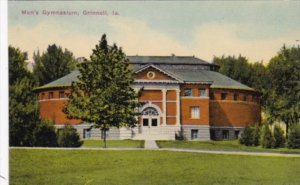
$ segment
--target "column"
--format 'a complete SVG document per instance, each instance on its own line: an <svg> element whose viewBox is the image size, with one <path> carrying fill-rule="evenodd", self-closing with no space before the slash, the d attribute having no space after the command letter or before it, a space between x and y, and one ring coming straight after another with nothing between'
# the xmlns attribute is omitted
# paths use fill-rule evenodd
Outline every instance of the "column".
<svg viewBox="0 0 300 185"><path fill-rule="evenodd" d="M167 90L166 89L162 89L162 94L163 92L162 96L163 95L162 103L163 111L163 125L166 125L166 94Z"/></svg>
<svg viewBox="0 0 300 185"><path fill-rule="evenodd" d="M180 125L180 89L177 89L176 92L177 96L176 107L177 111L176 112L176 125Z"/></svg>

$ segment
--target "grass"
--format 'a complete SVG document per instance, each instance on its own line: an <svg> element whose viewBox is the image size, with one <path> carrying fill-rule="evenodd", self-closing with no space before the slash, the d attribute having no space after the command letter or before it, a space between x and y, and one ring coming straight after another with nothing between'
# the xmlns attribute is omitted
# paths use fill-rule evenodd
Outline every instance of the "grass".
<svg viewBox="0 0 300 185"><path fill-rule="evenodd" d="M144 141L142 140L107 140L107 146L108 148L115 147L124 147L139 148L143 148L144 146ZM104 141L102 140L84 140L82 147L104 147Z"/></svg>
<svg viewBox="0 0 300 185"><path fill-rule="evenodd" d="M96 185L100 184L107 185L151 185L155 184L164 185L206 185L210 184L221 185L244 185L248 184L275 185L287 184L292 185L298 185L300 181L300 158L286 157L274 157L227 155L206 154L164 151L153 151L147 150L129 151L75 150L58 150L36 149L10 149L10 184L13 185L69 185Z"/></svg>
<svg viewBox="0 0 300 185"><path fill-rule="evenodd" d="M172 148L197 149L218 150L224 150L245 151L266 152L287 153L300 153L300 149L291 149L285 148L269 149L263 148L260 146L255 147L253 146L248 146L240 145L238 141L239 140L231 140L227 141L156 141L159 147L162 148Z"/></svg>

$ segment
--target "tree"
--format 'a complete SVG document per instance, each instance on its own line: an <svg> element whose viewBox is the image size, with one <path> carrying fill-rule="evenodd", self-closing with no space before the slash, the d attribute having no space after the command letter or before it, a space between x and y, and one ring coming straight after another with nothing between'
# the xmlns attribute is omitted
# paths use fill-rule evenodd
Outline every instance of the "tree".
<svg viewBox="0 0 300 185"><path fill-rule="evenodd" d="M284 132L280 126L276 124L274 127L274 140L275 138L274 146L275 148L282 147L284 146L285 142Z"/></svg>
<svg viewBox="0 0 300 185"><path fill-rule="evenodd" d="M106 35L104 34L90 57L90 61L78 64L78 69L80 73L78 77L79 81L72 82L70 95L67 107L64 111L68 114L70 118L74 118L93 123L95 127L102 129L104 136L104 143L106 148L106 131L109 127L114 126L118 128L124 126L134 127L137 121L135 117L137 115L136 111L137 105L138 107L137 97L130 85L134 82L133 73L129 67L129 62L121 48L118 48L116 44L110 46L107 44Z"/></svg>
<svg viewBox="0 0 300 185"><path fill-rule="evenodd" d="M58 131L58 146L61 147L79 147L81 146L83 142L81 141L80 140L79 134L78 134L76 129L71 125L65 125L63 129L59 130Z"/></svg>
<svg viewBox="0 0 300 185"><path fill-rule="evenodd" d="M250 66L246 57L239 55L238 59L234 56L230 56L226 57L225 56L219 57L214 57L213 62L213 63L218 65L220 66L219 71L221 73L244 84L251 86L251 84L249 84L250 70Z"/></svg>
<svg viewBox="0 0 300 185"><path fill-rule="evenodd" d="M33 131L37 124L39 120L39 115L38 108L36 102L36 95L31 91L37 84L32 75L27 69L25 59L26 58L25 53L16 48L9 46L9 137L9 141L11 146L33 146Z"/></svg>
<svg viewBox="0 0 300 185"><path fill-rule="evenodd" d="M274 119L281 121L285 123L287 127L286 131L288 131L289 126L295 124L300 121L300 48L298 47L287 48L283 46L276 56L272 58L270 62L267 67L268 82L266 88L268 89L266 97L266 105L268 114Z"/></svg>
<svg viewBox="0 0 300 185"><path fill-rule="evenodd" d="M274 143L275 141L271 131L268 124L264 124L262 130L261 137L261 141L262 147L267 148L272 148L274 147Z"/></svg>
<svg viewBox="0 0 300 185"><path fill-rule="evenodd" d="M288 148L296 148L300 149L300 123L299 123L297 124L296 124L290 127L290 130L288 134L289 134L287 142Z"/></svg>
<svg viewBox="0 0 300 185"><path fill-rule="evenodd" d="M57 145L57 137L54 126L53 127L54 123L52 121L48 120L41 120L41 121L34 130L33 132L34 136L34 146L49 147L56 147Z"/></svg>
<svg viewBox="0 0 300 185"><path fill-rule="evenodd" d="M253 130L248 124L244 129L239 140L240 144L243 144L247 146L251 146L253 143Z"/></svg>
<svg viewBox="0 0 300 185"><path fill-rule="evenodd" d="M55 80L68 74L73 70L75 69L77 62L74 57L72 53L66 49L63 52L63 50L60 46L56 46L56 44L52 44L54 45L49 45L46 52L41 55L40 54L38 50L36 54L35 52L33 57L35 62L33 69L33 71L36 77L40 83L42 85L50 82Z"/></svg>

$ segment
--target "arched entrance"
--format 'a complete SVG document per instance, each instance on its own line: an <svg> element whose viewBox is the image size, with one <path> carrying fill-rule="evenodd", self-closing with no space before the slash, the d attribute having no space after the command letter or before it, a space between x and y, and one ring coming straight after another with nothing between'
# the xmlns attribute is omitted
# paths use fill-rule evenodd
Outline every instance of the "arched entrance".
<svg viewBox="0 0 300 185"><path fill-rule="evenodd" d="M145 108L142 112L142 127L155 128L157 128L160 124L160 119L158 111L153 107L149 107Z"/></svg>

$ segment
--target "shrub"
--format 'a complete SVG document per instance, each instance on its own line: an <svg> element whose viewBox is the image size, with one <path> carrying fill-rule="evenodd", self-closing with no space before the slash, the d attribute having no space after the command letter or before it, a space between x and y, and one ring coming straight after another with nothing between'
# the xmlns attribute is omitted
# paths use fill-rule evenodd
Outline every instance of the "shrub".
<svg viewBox="0 0 300 185"><path fill-rule="evenodd" d="M244 129L243 134L242 132L241 136L239 140L240 144L243 144L247 146L251 146L253 143L253 129L251 127L247 125Z"/></svg>
<svg viewBox="0 0 300 185"><path fill-rule="evenodd" d="M262 147L267 148L273 148L274 146L275 141L270 129L268 124L264 124L261 135L261 141Z"/></svg>
<svg viewBox="0 0 300 185"><path fill-rule="evenodd" d="M258 125L254 125L256 126L253 128L252 135L253 133L252 138L252 143L254 146L258 146L260 143L260 127Z"/></svg>
<svg viewBox="0 0 300 185"><path fill-rule="evenodd" d="M57 145L57 138L53 124L53 122L49 120L41 120L39 124L37 126L34 131L34 146L52 147L56 147Z"/></svg>
<svg viewBox="0 0 300 185"><path fill-rule="evenodd" d="M288 148L292 148L294 149L298 148L299 150L300 146L300 125L299 123L291 127L288 134L288 138L287 142Z"/></svg>
<svg viewBox="0 0 300 185"><path fill-rule="evenodd" d="M282 129L279 125L275 125L274 130L274 141L275 139L274 146L275 148L282 147L284 147L285 143L286 139L285 141L284 131Z"/></svg>
<svg viewBox="0 0 300 185"><path fill-rule="evenodd" d="M73 126L69 125L65 125L63 129L58 131L58 145L61 147L79 147L81 146L83 142L81 141L80 140L79 134L78 134L76 129Z"/></svg>

